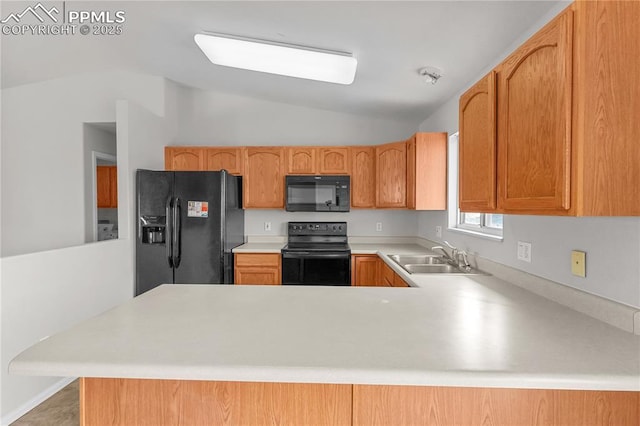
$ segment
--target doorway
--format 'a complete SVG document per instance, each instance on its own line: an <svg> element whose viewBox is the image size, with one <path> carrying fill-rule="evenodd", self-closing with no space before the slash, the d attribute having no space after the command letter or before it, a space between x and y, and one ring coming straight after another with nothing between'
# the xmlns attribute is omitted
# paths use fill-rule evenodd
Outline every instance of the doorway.
<svg viewBox="0 0 640 426"><path fill-rule="evenodd" d="M85 212L85 242L95 242L118 238L118 192L116 138L116 123L84 123L85 166L85 181L86 193Z"/></svg>

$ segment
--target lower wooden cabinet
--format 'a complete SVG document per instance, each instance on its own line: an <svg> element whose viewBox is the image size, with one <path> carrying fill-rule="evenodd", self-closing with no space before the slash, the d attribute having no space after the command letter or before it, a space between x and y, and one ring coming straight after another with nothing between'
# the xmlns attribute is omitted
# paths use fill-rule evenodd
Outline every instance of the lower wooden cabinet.
<svg viewBox="0 0 640 426"><path fill-rule="evenodd" d="M281 285L281 255L273 253L240 253L234 255L234 283L245 285Z"/></svg>
<svg viewBox="0 0 640 426"><path fill-rule="evenodd" d="M392 287L395 280L395 273L384 261L380 260L380 277L381 285L385 286Z"/></svg>
<svg viewBox="0 0 640 426"><path fill-rule="evenodd" d="M398 274L394 272L394 277L392 286L395 287L410 287L408 283Z"/></svg>
<svg viewBox="0 0 640 426"><path fill-rule="evenodd" d="M395 287L409 287L402 277L394 271L377 255L352 255L352 286L372 286Z"/></svg>
<svg viewBox="0 0 640 426"><path fill-rule="evenodd" d="M377 286L379 282L378 273L378 267L379 257L376 255L351 255L352 268L351 266L352 274L352 286Z"/></svg>
<svg viewBox="0 0 640 426"><path fill-rule="evenodd" d="M505 426L526 425L581 426L639 426L640 392L456 387L291 383L225 382L188 380L153 380L106 378L80 378L80 424L85 426L174 425L253 425L378 426L403 425L426 426L479 425Z"/></svg>
<svg viewBox="0 0 640 426"><path fill-rule="evenodd" d="M224 382L189 380L154 380L103 378L82 378L80 384L80 424L84 426L125 426L138 425L173 426L216 425L220 426L263 425L299 426L306 425L346 426L351 425L352 385L348 384Z"/></svg>
<svg viewBox="0 0 640 426"><path fill-rule="evenodd" d="M594 425L638 426L640 422L639 410L640 392L559 390L447 387L353 385L353 425L371 426L380 425L412 425L416 426L483 425L503 426L526 425L543 425L570 426Z"/></svg>

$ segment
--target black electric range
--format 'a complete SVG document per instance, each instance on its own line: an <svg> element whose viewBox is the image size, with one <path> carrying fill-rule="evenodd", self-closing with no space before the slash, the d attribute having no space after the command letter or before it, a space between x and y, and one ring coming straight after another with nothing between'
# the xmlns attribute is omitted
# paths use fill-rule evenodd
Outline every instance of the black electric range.
<svg viewBox="0 0 640 426"><path fill-rule="evenodd" d="M351 285L351 263L350 258L351 252L348 243L347 222L288 222L288 243L282 250L282 285L322 285L345 286Z"/></svg>

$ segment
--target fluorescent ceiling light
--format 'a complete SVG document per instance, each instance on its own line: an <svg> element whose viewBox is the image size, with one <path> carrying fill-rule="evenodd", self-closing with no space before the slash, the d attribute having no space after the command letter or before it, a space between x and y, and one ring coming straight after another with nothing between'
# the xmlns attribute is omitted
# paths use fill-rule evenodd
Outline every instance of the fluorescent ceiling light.
<svg viewBox="0 0 640 426"><path fill-rule="evenodd" d="M354 57L347 53L322 50L299 46L264 41L239 38L224 35L195 34L194 39L198 46L212 63L225 66L301 78L335 83L348 85L354 81L357 65L357 61Z"/></svg>

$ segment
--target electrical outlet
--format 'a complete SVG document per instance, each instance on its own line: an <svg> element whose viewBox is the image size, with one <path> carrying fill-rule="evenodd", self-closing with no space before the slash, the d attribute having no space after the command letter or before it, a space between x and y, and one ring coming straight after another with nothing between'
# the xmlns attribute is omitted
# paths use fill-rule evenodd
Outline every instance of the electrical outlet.
<svg viewBox="0 0 640 426"><path fill-rule="evenodd" d="M442 228L441 226L437 226L435 227L436 237L438 238L442 238Z"/></svg>
<svg viewBox="0 0 640 426"><path fill-rule="evenodd" d="M264 222L264 230L267 231L271 231L272 227L271 229L271 222Z"/></svg>
<svg viewBox="0 0 640 426"><path fill-rule="evenodd" d="M586 252L574 250L571 253L571 268L572 274L581 277L586 278Z"/></svg>
<svg viewBox="0 0 640 426"><path fill-rule="evenodd" d="M377 222L376 225L376 230L377 232L381 232L383 228L382 223L383 222Z"/></svg>
<svg viewBox="0 0 640 426"><path fill-rule="evenodd" d="M517 250L517 256L518 260L520 260L531 263L531 255L532 247L531 243L524 242L518 241Z"/></svg>

